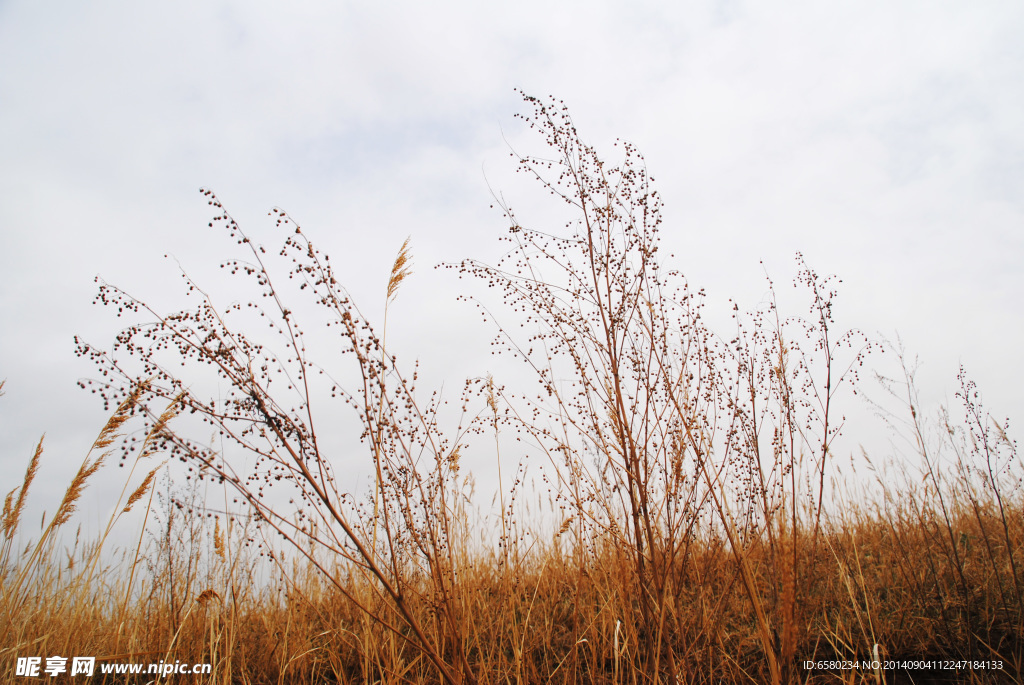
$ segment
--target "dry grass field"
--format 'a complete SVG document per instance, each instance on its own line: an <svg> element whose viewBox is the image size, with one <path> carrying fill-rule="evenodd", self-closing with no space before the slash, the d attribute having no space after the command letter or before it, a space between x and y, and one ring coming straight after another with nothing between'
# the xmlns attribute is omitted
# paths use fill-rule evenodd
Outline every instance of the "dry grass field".
<svg viewBox="0 0 1024 685"><path fill-rule="evenodd" d="M79 353L94 360L101 380L82 383L107 400L111 415L62 500L37 532L22 516L44 453L42 443L4 501L0 557L0 682L79 682L83 676L17 676L17 658L86 655L102 663L207 663L205 675L93 675L90 682L307 683L862 683L1019 682L1024 664L1024 506L1021 462L1005 424L986 413L974 384L962 373L955 407L930 424L916 397L912 365L887 386L902 412L888 417L912 446L900 461L876 462L870 480L841 474L833 449L867 355L880 347L856 332L834 330L835 282L802 265L796 279L809 304L800 315L785 315L772 303L737 317L728 335L706 328L701 294L659 263L660 202L638 151L622 143L624 160L613 168L582 142L561 103L525 98L533 113L524 119L545 138L552 159L521 156L518 162L577 217L558 234L522 227L508 206L507 258L495 266L467 261L449 268L491 287L504 301L483 310L497 328L496 349L519 360L537 381L537 392L517 395L488 378L468 381L456 416L387 351L387 323L376 333L341 286L327 259L283 211L272 212L288 235L279 253L255 245L208 190L215 221L237 239L244 256L224 265L262 296L224 309L189 279L195 308L167 315L104 282L97 299L132 320L109 350L79 342ZM86 486L119 458L130 475L107 529L93 540L73 535L73 514ZM375 474L368 492L348 492L324 444L330 413L345 409L362 429L352 440ZM503 471L494 515L485 516L469 503L473 481L460 460L470 450L490 450ZM528 443L545 475L542 512L506 451L515 439ZM112 550L110 533L127 514L144 520L135 545ZM410 273L411 252L405 244L390 273L389 303ZM313 330L331 332L340 360L314 359ZM161 485L162 459L183 462L189 486ZM287 278L280 279L270 259L287 259ZM229 390L207 397L204 377Z"/></svg>

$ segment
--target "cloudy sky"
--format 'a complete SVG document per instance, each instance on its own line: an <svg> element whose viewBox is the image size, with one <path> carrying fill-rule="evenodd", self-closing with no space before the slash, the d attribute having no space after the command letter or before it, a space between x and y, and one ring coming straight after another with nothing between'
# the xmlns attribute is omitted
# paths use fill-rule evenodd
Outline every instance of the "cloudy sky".
<svg viewBox="0 0 1024 685"><path fill-rule="evenodd" d="M411 236L417 270L394 307L393 340L406 357L421 356L431 378L457 387L463 379L497 371L486 347L492 331L455 298L463 284L432 265L472 256L495 262L504 222L489 205L500 190L529 225L544 226L547 197L514 171L508 150L542 150L513 114L527 110L514 89L565 99L583 136L614 159L617 136L639 146L666 202L664 238L678 268L723 311L729 296L752 308L765 296L765 271L783 285L793 276L797 250L819 271L843 277L837 319L874 335L899 336L922 363L921 386L930 402L952 397L960 362L978 380L987 404L1000 415L1024 416L1024 316L1024 5L1014 2L743 2L345 2L36 2L0 1L0 377L8 380L0 407L0 482L21 473L40 434L48 435L44 473L56 498L106 417L97 401L75 385L93 370L73 354L75 334L105 346L120 328L112 313L92 304L97 274L168 309L183 306L178 263L199 278L217 279L216 263L232 255L230 241L206 227L212 213L197 189L209 186L254 238L271 246L281 239L267 213L274 205L287 209L334 260L346 286L370 316L380 315L389 265L404 237Z"/></svg>

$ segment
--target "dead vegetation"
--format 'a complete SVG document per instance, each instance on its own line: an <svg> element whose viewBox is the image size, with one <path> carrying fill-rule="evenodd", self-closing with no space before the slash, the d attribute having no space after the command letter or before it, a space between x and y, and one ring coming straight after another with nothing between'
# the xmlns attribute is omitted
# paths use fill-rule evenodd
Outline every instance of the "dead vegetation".
<svg viewBox="0 0 1024 685"><path fill-rule="evenodd" d="M514 394L489 379L467 382L458 416L444 414L442 397L417 391L417 370L403 370L377 333L342 288L328 260L282 210L271 213L289 231L279 255L288 261L286 284L279 283L265 248L253 243L210 191L203 192L245 255L224 268L253 282L260 298L223 309L186 275L195 308L167 315L105 282L96 299L135 319L107 351L80 341L79 352L95 361L103 380L85 383L117 407L50 522L32 543L20 517L42 454L41 442L23 480L4 500L1 567L0 669L11 675L18 655L80 654L121 661L179 660L214 664L209 682L681 683L908 682L906 669L806 669L805 661L968 660L972 667L910 671L915 681L1017 682L1022 663L1021 462L1004 423L991 419L966 374L960 378L963 421L943 413L937 434L930 434L914 389L913 367L885 386L905 409L888 417L913 446L900 462L877 464L871 499L832 486L842 413L873 344L859 333L834 330L835 283L801 263L797 277L810 305L802 316L785 316L772 300L749 315L735 311L735 331L724 337L705 326L703 293L660 265L660 201L638 151L623 142L623 161L614 168L582 141L562 104L525 97L533 112L524 120L543 135L551 158L517 155L521 168L569 206L576 220L558 230L523 227L506 205L508 255L496 266L467 261L449 267L500 292L510 318L496 318L498 348L520 360L538 382L538 392ZM524 483L505 472L495 518L483 517L470 507L472 480L459 463L466 450L493 449L499 465L504 434L519 436L543 455L551 514L524 511ZM57 543L85 487L118 444L133 473L106 532L96 542ZM325 440L343 406L358 423L356 446L373 469L371 492L352 492ZM150 536L116 557L103 549L115 518L144 503ZM186 463L191 487L153 499L157 454ZM411 270L408 240L391 270L385 301L390 303ZM315 359L313 337L333 332L334 360ZM133 419L143 440L120 435ZM307 310L289 303L306 296Z"/></svg>

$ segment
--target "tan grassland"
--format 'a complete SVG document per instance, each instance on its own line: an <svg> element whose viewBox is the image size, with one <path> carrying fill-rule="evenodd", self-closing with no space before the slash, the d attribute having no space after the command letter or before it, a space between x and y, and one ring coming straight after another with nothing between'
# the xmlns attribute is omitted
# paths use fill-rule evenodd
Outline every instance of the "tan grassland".
<svg viewBox="0 0 1024 685"><path fill-rule="evenodd" d="M283 210L271 213L289 233L278 255L290 265L282 283L265 248L253 243L210 191L202 191L245 255L224 268L253 284L262 297L224 308L186 275L195 308L168 315L103 282L97 300L136 320L105 350L80 341L78 351L95 363L102 380L82 382L105 399L112 413L54 511L35 532L24 512L45 452L41 440L20 483L4 495L0 549L0 682L85 682L82 677L15 676L19 656L96 656L99 663L210 663L211 674L167 677L95 675L87 682L306 683L855 683L1020 682L1024 658L1024 471L1006 422L991 417L966 372L960 374L957 407L928 420L915 391L914 368L899 348L885 351L902 364L901 378L879 380L890 395L886 419L908 445L897 460L863 455L871 475L853 479L834 452L845 421L839 408L857 390L868 355L885 347L832 322L837 283L801 263L795 282L808 296L803 316L783 315L773 299L748 315L735 311L735 329L725 336L705 326L703 293L660 265L660 201L638 151L620 142L624 160L614 168L582 141L562 103L523 96L533 112L523 119L543 136L550 157L512 154L575 218L561 229L527 229L500 197L494 201L509 221L506 258L494 266L467 260L448 268L501 294L501 303L477 303L496 328L495 350L520 360L537 383L537 393L515 394L490 378L468 380L457 417L388 351L386 318L379 336L339 284L329 260ZM117 458L128 468L124 488L105 529L88 540L70 530L86 490ZM360 426L350 441L372 467L372 492L349 492L325 442L342 409ZM472 450L493 452L500 483L493 516L480 514L463 458ZM544 492L529 491L509 444L529 444ZM390 273L385 306L411 276L412 250L406 240ZM314 360L313 315L334 338L342 360ZM138 526L135 544L114 546L111 534L125 517ZM190 485L176 487L158 475L169 461L181 462Z"/></svg>

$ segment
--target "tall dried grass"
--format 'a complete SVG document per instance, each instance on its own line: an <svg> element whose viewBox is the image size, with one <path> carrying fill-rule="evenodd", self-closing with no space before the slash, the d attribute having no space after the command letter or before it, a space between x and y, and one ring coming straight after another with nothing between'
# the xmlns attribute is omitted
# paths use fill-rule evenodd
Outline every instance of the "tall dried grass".
<svg viewBox="0 0 1024 685"><path fill-rule="evenodd" d="M338 283L329 261L281 209L271 213L290 232L280 253L291 261L287 276L307 295L351 367L315 362L298 314L265 257L210 191L202 191L247 256L224 267L253 281L262 298L220 310L206 291L186 280L199 305L167 315L103 282L97 300L146 319L123 330L110 351L79 343L106 378L92 387L116 408L50 522L20 553L25 497L38 469L43 443L3 505L1 668L9 675L15 657L36 654L95 655L104 660L208 662L214 673L199 682L687 683L940 681L1017 682L1022 664L1021 464L1005 423L991 420L971 380L961 374L962 422L943 413L938 433L930 434L905 354L902 378L882 381L905 408L888 419L913 445L902 461L875 464L877 481L868 495L831 486L842 419L837 408L875 344L856 332L835 332L835 284L801 262L796 280L809 297L805 316L786 317L773 300L737 321L728 340L705 325L703 293L660 265L661 204L638 150L623 143L624 161L613 167L581 140L563 104L527 97L529 125L541 132L554 157L518 156L521 168L569 205L579 220L559 232L522 226L507 205L509 252L497 266L468 261L450 267L499 289L513 319L497 319L499 348L521 360L539 382L539 393L513 394L489 378L467 382L455 430L444 432L440 397L423 401L386 346L387 321L379 336ZM156 492L157 466L130 478L99 540L64 549L55 536L116 443L135 466L159 453L187 464L190 487ZM492 439L499 466L504 435L531 441L546 457L550 512L531 509L522 470L501 474L496 518L472 509L473 476L462 471L461 456ZM370 494L344 487L322 438L339 401L353 410L374 476ZM113 524L145 498L144 534L117 558L102 552ZM969 660L971 667L910 671L873 666L870 660ZM384 311L411 272L407 240L390 272ZM860 669L806 669L806 661L867 661ZM143 442L119 436L132 415L142 422ZM203 377L227 387L227 396L203 396ZM253 311L276 344L242 324Z"/></svg>

